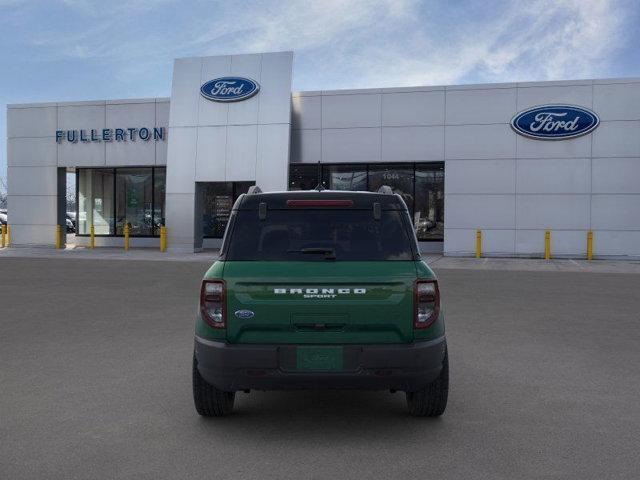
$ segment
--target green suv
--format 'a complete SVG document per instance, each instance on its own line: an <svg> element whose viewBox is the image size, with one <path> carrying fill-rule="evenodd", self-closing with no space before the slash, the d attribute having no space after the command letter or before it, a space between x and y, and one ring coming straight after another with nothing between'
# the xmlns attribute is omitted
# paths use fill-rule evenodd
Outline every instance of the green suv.
<svg viewBox="0 0 640 480"><path fill-rule="evenodd" d="M448 361L443 312L436 275L422 260L407 208L403 199L384 186L376 193L321 190L263 193L255 186L248 194L240 196L233 207L218 259L207 271L202 282L196 325L193 364L193 394L197 412L204 416L222 416L232 411L236 391L311 389L352 389L405 391L410 414L417 416L439 416L445 411L448 393Z"/></svg>

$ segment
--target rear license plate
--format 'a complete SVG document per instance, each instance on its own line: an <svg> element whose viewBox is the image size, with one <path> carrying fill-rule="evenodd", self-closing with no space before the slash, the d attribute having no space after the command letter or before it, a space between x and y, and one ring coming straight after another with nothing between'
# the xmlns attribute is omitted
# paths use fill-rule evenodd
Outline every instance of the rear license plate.
<svg viewBox="0 0 640 480"><path fill-rule="evenodd" d="M297 369L302 370L307 370L338 371L343 369L343 347L325 346L320 347L316 346L297 346L296 359Z"/></svg>

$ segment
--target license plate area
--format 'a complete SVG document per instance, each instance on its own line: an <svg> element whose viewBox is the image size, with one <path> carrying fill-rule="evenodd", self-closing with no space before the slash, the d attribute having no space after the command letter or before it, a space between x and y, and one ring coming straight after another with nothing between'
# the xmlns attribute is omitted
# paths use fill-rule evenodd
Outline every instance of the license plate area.
<svg viewBox="0 0 640 480"><path fill-rule="evenodd" d="M298 346L296 349L296 369L302 371L343 371L343 346Z"/></svg>

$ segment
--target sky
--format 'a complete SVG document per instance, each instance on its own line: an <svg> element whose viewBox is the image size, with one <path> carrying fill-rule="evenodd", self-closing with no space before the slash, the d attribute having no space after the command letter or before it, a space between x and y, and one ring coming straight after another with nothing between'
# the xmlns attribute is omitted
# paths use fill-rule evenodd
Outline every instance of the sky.
<svg viewBox="0 0 640 480"><path fill-rule="evenodd" d="M357 0L207 1L171 0L0 0L0 109L14 103L170 96L173 59L179 57L294 50L293 90L310 90L619 77L640 77L640 0L485 0L477 1ZM0 179L6 181L6 114L0 115Z"/></svg>

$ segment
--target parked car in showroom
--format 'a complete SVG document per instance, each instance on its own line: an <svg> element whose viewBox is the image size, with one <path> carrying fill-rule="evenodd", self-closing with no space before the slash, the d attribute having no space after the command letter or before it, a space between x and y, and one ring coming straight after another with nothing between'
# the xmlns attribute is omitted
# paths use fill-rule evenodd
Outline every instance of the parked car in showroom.
<svg viewBox="0 0 640 480"><path fill-rule="evenodd" d="M75 233L76 231L76 213L74 212L67 211L66 214L66 223L67 233Z"/></svg>
<svg viewBox="0 0 640 480"><path fill-rule="evenodd" d="M253 186L247 194L241 195L233 206L218 259L207 271L201 284L200 303L196 320L192 378L195 407L200 416L220 416L232 412L236 391L310 389L351 389L405 391L409 413L415 416L440 416L446 409L449 384L448 355L438 281L434 273L421 258L406 203L388 187L382 187L379 192L307 191L263 193Z"/></svg>

